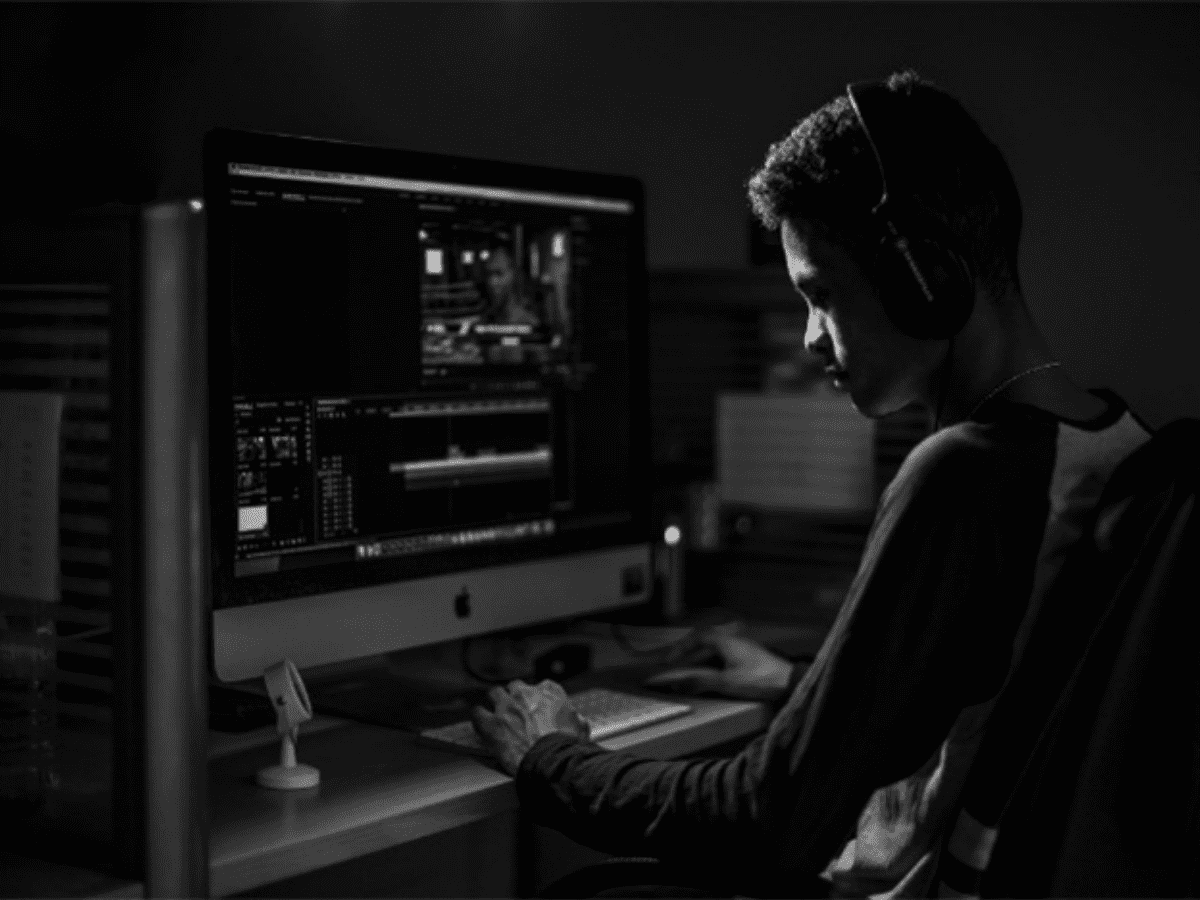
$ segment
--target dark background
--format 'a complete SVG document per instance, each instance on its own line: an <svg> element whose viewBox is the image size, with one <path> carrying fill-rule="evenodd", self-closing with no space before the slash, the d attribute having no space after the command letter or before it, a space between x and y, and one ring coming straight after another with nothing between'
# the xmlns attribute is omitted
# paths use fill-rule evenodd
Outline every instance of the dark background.
<svg viewBox="0 0 1200 900"><path fill-rule="evenodd" d="M0 191L0 211L199 196L202 135L214 126L248 128L638 176L647 187L648 260L653 269L742 269L748 258L744 184L772 141L850 82L910 66L961 98L1009 159L1026 206L1021 273L1032 312L1078 382L1115 387L1153 424L1200 412L1200 367L1195 363L1200 314L1194 271L1200 227L1200 4L846 3L359 3L318 3L181 4L0 3L0 157L9 164ZM676 308L651 320L679 375L661 391L655 421L683 421L663 442L663 458L697 478L711 462L711 393L727 379L723 370L697 384L760 337L759 313L725 302L754 278L678 278L660 273L658 289L676 282L678 299L703 280L721 296L693 316ZM481 823L328 869L256 891L262 896L329 896L347 890L379 896L512 895L515 820ZM837 558L836 571L854 571L862 535L837 543L823 533L800 542L791 557L731 553L720 580L726 595L748 597L743 609L782 609L811 558ZM68 568L64 604L91 608L111 601L117 617L116 684L132 684L141 651L124 598L132 569ZM109 796L135 797L143 775L137 753L122 761ZM561 842L532 852L559 875L582 862ZM135 731L134 691L117 708L120 730ZM110 510L84 497L63 509L99 518ZM131 503L119 483L110 515L119 522ZM132 828L115 842L135 856L141 830ZM95 672L95 663L75 662L78 672Z"/></svg>
<svg viewBox="0 0 1200 900"><path fill-rule="evenodd" d="M1192 4L859 3L365 4L331 2L303 4L5 4L0 7L0 131L20 166L7 191L11 205L47 199L174 198L199 194L201 137L210 126L225 125L636 175L647 185L649 263L652 268L739 267L747 263L745 181L773 140L851 81L910 66L960 97L1009 158L1026 205L1021 272L1032 311L1077 381L1114 386L1155 425L1179 415L1200 415L1200 368L1193 362L1200 318L1194 271L1200 224L1200 81L1193 52L1200 43L1200 6Z"/></svg>

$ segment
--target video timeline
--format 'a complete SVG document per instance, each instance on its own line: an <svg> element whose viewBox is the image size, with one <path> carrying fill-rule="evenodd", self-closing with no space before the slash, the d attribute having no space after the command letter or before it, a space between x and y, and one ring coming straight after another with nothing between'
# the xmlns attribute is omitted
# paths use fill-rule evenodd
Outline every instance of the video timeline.
<svg viewBox="0 0 1200 900"><path fill-rule="evenodd" d="M551 535L555 532L554 519L548 518L541 520L483 528L467 529L444 533L403 537L356 545L355 551L357 559L372 559L423 552L440 549Z"/></svg>
<svg viewBox="0 0 1200 900"><path fill-rule="evenodd" d="M560 461L554 450L551 403L547 397L526 396L503 399L443 400L392 398L322 398L311 401L239 403L235 409L238 438L238 558L244 560L274 555L295 556L287 566L300 565L306 551L340 549L345 558L361 560L488 541L539 538L554 534L553 512L571 508L570 483L556 475ZM327 552L318 561L330 562Z"/></svg>

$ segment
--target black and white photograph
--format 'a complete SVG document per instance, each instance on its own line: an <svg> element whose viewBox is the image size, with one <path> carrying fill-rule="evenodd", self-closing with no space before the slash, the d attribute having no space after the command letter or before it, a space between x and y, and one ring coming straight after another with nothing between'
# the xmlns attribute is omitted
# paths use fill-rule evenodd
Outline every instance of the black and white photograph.
<svg viewBox="0 0 1200 900"><path fill-rule="evenodd" d="M854 900L1200 897L1200 294L1200 3L1172 0L0 0L0 602L0 898L351 900L370 898L684 898Z"/></svg>

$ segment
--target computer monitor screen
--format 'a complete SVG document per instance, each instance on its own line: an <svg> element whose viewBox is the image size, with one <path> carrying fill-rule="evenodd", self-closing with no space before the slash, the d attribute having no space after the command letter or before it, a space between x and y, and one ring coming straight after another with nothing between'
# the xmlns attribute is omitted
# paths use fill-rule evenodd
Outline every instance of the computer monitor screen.
<svg viewBox="0 0 1200 900"><path fill-rule="evenodd" d="M316 663L645 599L645 560L649 534L649 435L642 191L637 180L271 135L215 130L205 145L205 203L208 214L210 462L215 653L227 673L252 671L269 656L299 655L298 665ZM336 648L316 635L298 638L305 621L334 623L349 636ZM285 631L291 636L234 666L230 657ZM487 614L462 613L470 575ZM605 583L582 600L576 582L584 571ZM230 643L228 629L234 621L259 623ZM360 636L363 616L371 618L374 638Z"/></svg>

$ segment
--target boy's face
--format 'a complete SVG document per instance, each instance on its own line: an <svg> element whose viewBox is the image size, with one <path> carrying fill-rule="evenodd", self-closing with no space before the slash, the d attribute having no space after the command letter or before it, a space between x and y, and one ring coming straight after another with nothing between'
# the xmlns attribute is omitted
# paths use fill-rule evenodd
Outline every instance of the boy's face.
<svg viewBox="0 0 1200 900"><path fill-rule="evenodd" d="M879 300L879 291L888 289L886 285L876 286L870 275L846 248L823 239L808 223L800 220L784 220L781 227L781 239L791 283L804 299L809 312L804 345L828 369L835 369L835 386L849 394L857 410L872 419L887 415L927 396L930 376L940 361L941 342L912 339L899 331L887 316Z"/></svg>

